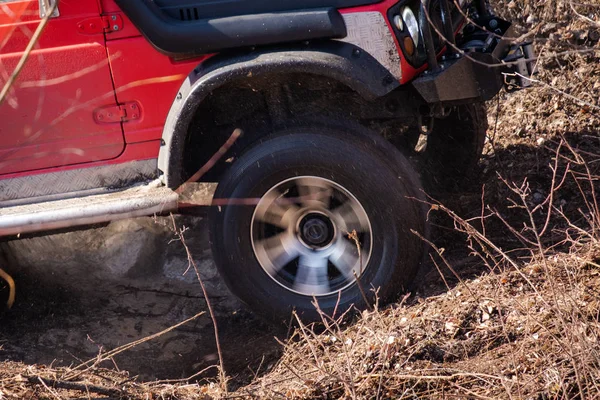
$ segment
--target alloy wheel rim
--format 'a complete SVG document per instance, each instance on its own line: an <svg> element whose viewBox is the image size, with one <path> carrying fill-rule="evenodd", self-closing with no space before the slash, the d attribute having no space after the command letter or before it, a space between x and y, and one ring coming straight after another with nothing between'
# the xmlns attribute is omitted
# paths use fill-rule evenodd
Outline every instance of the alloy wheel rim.
<svg viewBox="0 0 600 400"><path fill-rule="evenodd" d="M285 180L273 186L259 201L253 213L251 224L251 241L254 253L261 267L273 280L286 289L295 293L307 296L324 296L333 294L350 286L364 273L368 266L372 250L372 229L368 216L358 199L342 186L328 179L315 176L301 176Z"/></svg>

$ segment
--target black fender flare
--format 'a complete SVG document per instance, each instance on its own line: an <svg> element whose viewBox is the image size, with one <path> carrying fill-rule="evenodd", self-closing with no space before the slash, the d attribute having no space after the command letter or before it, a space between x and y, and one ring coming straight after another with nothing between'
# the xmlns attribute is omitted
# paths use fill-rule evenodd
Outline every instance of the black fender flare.
<svg viewBox="0 0 600 400"><path fill-rule="evenodd" d="M158 161L158 167L163 175L164 183L171 188L176 188L184 182L182 163L186 138L190 125L199 106L210 93L227 83L239 79L250 79L259 75L293 73L304 73L318 75L335 80L349 87L367 100L374 100L389 93L400 85L399 81L381 64L367 52L352 44L339 41L326 41L309 45L287 46L283 48L271 48L232 54L223 54L210 58L196 68L184 81L171 107L164 127Z"/></svg>

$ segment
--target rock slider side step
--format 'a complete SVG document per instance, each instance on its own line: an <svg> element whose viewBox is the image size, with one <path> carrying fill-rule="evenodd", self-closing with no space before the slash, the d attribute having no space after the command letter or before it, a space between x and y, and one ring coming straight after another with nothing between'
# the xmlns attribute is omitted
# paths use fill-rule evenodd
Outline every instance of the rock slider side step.
<svg viewBox="0 0 600 400"><path fill-rule="evenodd" d="M100 223L121 219L165 213L176 210L178 203L178 195L171 189L158 185L156 181L148 185L135 187L117 192L32 204L0 208L0 236L5 236L79 226Z"/></svg>

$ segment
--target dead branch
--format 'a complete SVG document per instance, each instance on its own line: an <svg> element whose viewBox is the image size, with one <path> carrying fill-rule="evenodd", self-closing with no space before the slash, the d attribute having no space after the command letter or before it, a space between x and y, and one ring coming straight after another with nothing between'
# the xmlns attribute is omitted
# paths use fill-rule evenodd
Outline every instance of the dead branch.
<svg viewBox="0 0 600 400"><path fill-rule="evenodd" d="M87 383L70 382L61 380L57 380L45 378L35 375L37 376L29 376L25 377L30 383L35 384L42 383L47 388L61 389L78 391L86 393L95 393L107 396L123 397L127 395L127 393L121 390L108 388L95 385L91 385Z"/></svg>
<svg viewBox="0 0 600 400"><path fill-rule="evenodd" d="M176 224L173 214L171 214L171 218L173 225L174 232L178 239L182 244L186 252L188 262L193 268L196 274L197 279L201 287L209 312L213 325L219 361L219 374L221 389L227 394L227 377L225 371L222 352L220 343L218 326L215 314L205 286L196 263L187 244L186 245L184 233L186 228L179 229Z"/></svg>

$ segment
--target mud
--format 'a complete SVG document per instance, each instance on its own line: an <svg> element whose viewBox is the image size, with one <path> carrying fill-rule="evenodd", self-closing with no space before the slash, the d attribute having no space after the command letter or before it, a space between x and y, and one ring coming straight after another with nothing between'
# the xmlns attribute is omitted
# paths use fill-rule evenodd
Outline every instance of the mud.
<svg viewBox="0 0 600 400"><path fill-rule="evenodd" d="M31 364L75 365L98 354L163 330L208 309L193 269L189 270L185 250L179 241L174 240L170 218L139 218L132 220L115 222L100 228L23 239L0 244L4 256L3 267L16 279L18 287L17 301L13 309L0 315L0 359L19 361ZM203 216L176 218L177 225L189 227L185 234L216 313L227 373L242 383L260 367L265 368L279 355L279 347L274 336L285 337L286 329L269 325L249 311L230 293L221 279L212 260L205 221ZM217 357L215 337L212 322L207 312L196 320L169 333L117 356L109 366L127 370L145 380L184 378L216 363Z"/></svg>

